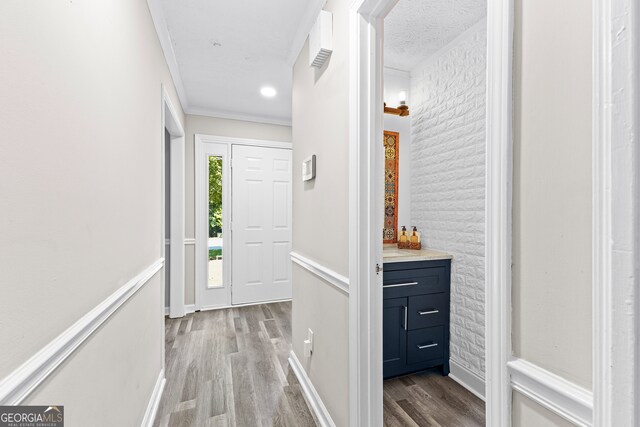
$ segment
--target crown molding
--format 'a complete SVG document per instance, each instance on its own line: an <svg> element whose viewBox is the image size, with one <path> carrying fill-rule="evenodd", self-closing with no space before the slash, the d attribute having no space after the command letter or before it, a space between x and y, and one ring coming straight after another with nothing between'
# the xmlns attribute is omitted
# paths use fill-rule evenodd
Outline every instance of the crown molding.
<svg viewBox="0 0 640 427"><path fill-rule="evenodd" d="M179 68L166 22L160 0L146 0L154 25L165 59L183 110L188 109L188 101L179 70Z"/></svg>
<svg viewBox="0 0 640 427"><path fill-rule="evenodd" d="M296 61L312 27L319 13L323 8L326 3L326 0L309 0L306 14L300 21L289 52L286 61L292 68Z"/></svg>
<svg viewBox="0 0 640 427"><path fill-rule="evenodd" d="M204 108L193 107L185 110L185 114L217 118L259 123L286 126L291 126L292 124L291 120L286 120L255 115L238 113L234 113L222 112L217 110Z"/></svg>

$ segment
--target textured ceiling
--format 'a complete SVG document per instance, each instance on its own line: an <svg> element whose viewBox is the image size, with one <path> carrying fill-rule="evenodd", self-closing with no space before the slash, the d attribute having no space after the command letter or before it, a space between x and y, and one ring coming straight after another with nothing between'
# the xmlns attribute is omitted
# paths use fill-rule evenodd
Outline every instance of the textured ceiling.
<svg viewBox="0 0 640 427"><path fill-rule="evenodd" d="M385 40L384 44L385 66L406 71L410 71L427 58L486 16L486 0L400 0L385 19Z"/></svg>
<svg viewBox="0 0 640 427"><path fill-rule="evenodd" d="M162 7L178 68L188 103L188 111L201 114L233 116L285 123L291 120L291 90L292 78L291 63L292 47L296 38L306 37L306 32L300 34L301 22L308 21L312 2L296 0L244 0L240 1L202 0L161 0ZM262 97L258 91L264 85L273 86L278 92L276 97L269 99Z"/></svg>

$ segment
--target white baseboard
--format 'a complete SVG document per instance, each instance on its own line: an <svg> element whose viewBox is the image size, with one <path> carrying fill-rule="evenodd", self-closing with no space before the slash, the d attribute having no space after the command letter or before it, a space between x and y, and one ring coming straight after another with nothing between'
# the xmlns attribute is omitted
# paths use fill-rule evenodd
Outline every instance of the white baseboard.
<svg viewBox="0 0 640 427"><path fill-rule="evenodd" d="M275 303L286 302L290 302L293 300L290 298L286 299L274 300L266 301L262 301L250 303L236 304L227 305L221 306L203 307L198 311L207 311L220 310L232 308L239 308L252 306L259 305L263 305ZM195 305L194 310L195 312Z"/></svg>
<svg viewBox="0 0 640 427"><path fill-rule="evenodd" d="M450 359L450 372L449 377L461 385L475 395L484 401L485 401L485 381L475 373L464 367L453 360Z"/></svg>
<svg viewBox="0 0 640 427"><path fill-rule="evenodd" d="M291 350L288 360L290 365L300 384L304 394L321 427L334 427L336 426L323 402L294 352Z"/></svg>
<svg viewBox="0 0 640 427"><path fill-rule="evenodd" d="M2 380L0 382L0 405L18 405L32 392L77 349L117 312L119 308L135 295L164 265L164 259L160 258L146 268L109 296L41 349L28 360Z"/></svg>
<svg viewBox="0 0 640 427"><path fill-rule="evenodd" d="M195 304L184 305L185 310L185 314L194 313L195 311ZM168 308L170 307L165 307L164 312L165 316L169 316L170 309Z"/></svg>
<svg viewBox="0 0 640 427"><path fill-rule="evenodd" d="M162 395L166 382L164 369L162 369L159 374L158 378L147 406L143 420L140 427L152 427L155 419Z"/></svg>

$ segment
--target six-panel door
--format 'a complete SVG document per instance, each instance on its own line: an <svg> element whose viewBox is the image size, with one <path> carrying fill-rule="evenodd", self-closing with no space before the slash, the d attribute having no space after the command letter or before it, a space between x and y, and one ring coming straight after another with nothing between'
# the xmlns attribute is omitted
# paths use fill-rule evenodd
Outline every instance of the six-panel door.
<svg viewBox="0 0 640 427"><path fill-rule="evenodd" d="M292 155L291 150L248 146L234 145L232 155L232 304L239 304L278 300L291 298L291 266L290 257L292 233L292 204L291 197Z"/></svg>

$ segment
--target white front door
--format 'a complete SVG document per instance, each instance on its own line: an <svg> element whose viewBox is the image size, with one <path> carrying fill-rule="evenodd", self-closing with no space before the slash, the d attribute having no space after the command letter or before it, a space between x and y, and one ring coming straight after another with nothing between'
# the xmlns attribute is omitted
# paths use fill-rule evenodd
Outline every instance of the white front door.
<svg viewBox="0 0 640 427"><path fill-rule="evenodd" d="M233 145L232 190L232 267L233 287L232 304L240 304L287 299L291 298L291 266L290 257L292 234L292 202L291 198L292 150L286 149Z"/></svg>

